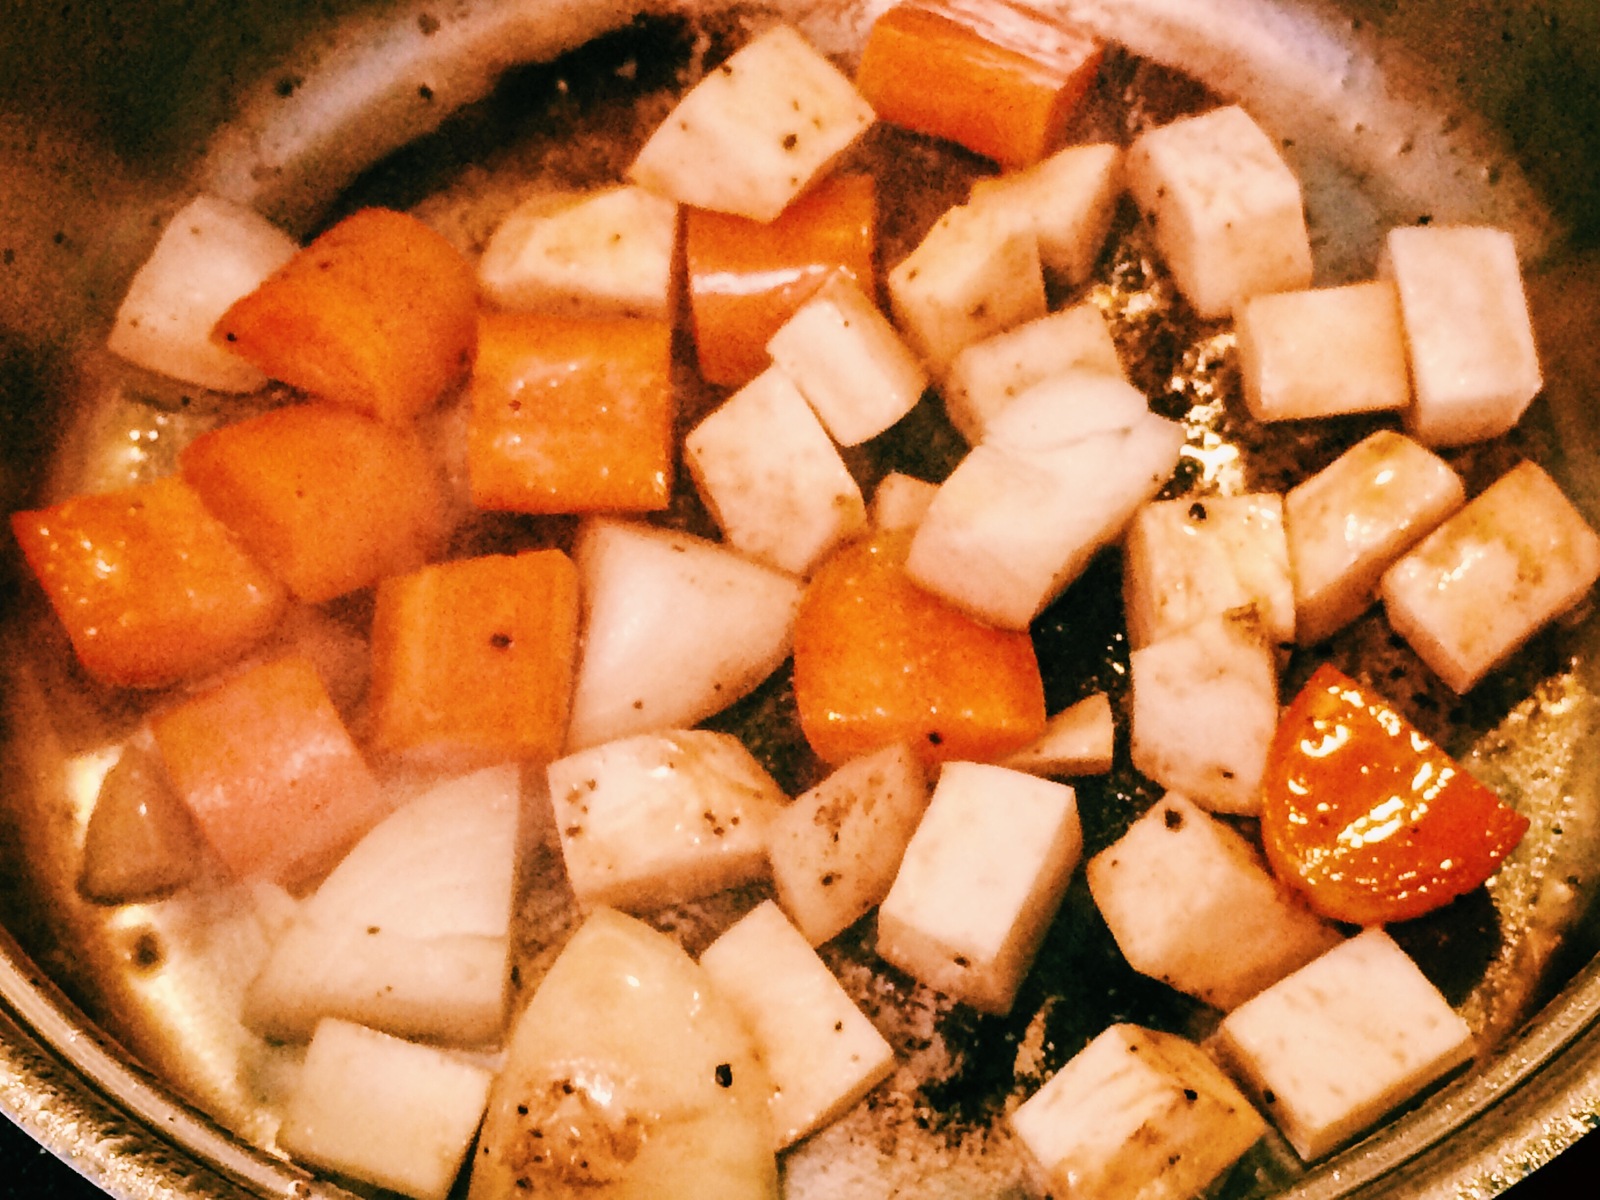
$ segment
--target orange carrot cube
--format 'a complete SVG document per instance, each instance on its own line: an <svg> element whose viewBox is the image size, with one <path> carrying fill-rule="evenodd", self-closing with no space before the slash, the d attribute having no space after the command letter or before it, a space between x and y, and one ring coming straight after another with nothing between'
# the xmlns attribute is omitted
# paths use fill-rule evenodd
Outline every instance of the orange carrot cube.
<svg viewBox="0 0 1600 1200"><path fill-rule="evenodd" d="M77 497L41 511L13 513L10 523L27 562L43 586L84 667L99 680L122 687L159 687L208 671L233 658L269 632L282 614L287 598L281 584L247 555L224 525L207 511L196 491L178 479L166 479L110 493Z"/></svg>
<svg viewBox="0 0 1600 1200"><path fill-rule="evenodd" d="M577 645L578 581L573 561L558 550L457 560L385 580L378 588L372 633L373 680L370 700L374 726L373 745L380 752L427 758L464 766L517 759L548 761L559 756L566 734Z"/></svg>
<svg viewBox="0 0 1600 1200"><path fill-rule="evenodd" d="M1103 46L1084 33L1037 13L1028 13L1002 0L957 3L946 0L913 0L890 9L871 27L855 82L881 119L915 131L951 140L1010 169L1036 163L1060 145L1065 127L1081 106L1103 58Z"/></svg>
<svg viewBox="0 0 1600 1200"><path fill-rule="evenodd" d="M701 209L685 208L685 244L692 319L700 371L708 382L737 386L749 381L768 365L767 343L775 332L805 303L834 270L844 270L869 296L876 293L874 258L876 211L874 180L862 174L827 178L798 199L770 224Z"/></svg>
<svg viewBox="0 0 1600 1200"><path fill-rule="evenodd" d="M256 667L151 719L154 738L172 784L223 863L240 879L267 879L291 886L304 883L332 864L343 850L385 814L387 802L331 703L317 671L306 658L291 657Z"/></svg>
<svg viewBox="0 0 1600 1200"><path fill-rule="evenodd" d="M794 635L794 688L802 730L815 753L834 765L900 740L912 743L927 764L951 759L993 761L1032 742L1042 733L1046 718L1042 680L1032 641L1026 632L1001 631L980 623L911 583L903 569L910 531L886 532L841 548L815 572L802 597Z"/></svg>
<svg viewBox="0 0 1600 1200"><path fill-rule="evenodd" d="M352 411L324 404L292 405L207 433L185 448L179 459L183 477L199 492L206 505L297 598L316 604L422 565L442 542L446 531L445 496L438 470L415 436Z"/></svg>
<svg viewBox="0 0 1600 1200"><path fill-rule="evenodd" d="M366 208L327 230L222 316L212 338L245 358L266 374L323 399L393 422L405 421L428 409L450 385L464 377L471 364L476 334L477 289L474 268L449 242L415 217L387 210Z"/></svg>
<svg viewBox="0 0 1600 1200"><path fill-rule="evenodd" d="M664 321L624 318L577 318L496 311L481 318L478 355L471 386L472 410L468 433L468 470L473 501L479 508L534 513L658 510L667 506L672 482L674 401L671 377L671 326Z"/></svg>

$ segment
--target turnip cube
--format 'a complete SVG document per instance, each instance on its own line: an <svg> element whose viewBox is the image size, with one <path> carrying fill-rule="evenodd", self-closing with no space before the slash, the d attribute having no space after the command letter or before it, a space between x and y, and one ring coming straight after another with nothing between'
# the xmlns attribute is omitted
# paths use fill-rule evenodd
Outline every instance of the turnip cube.
<svg viewBox="0 0 1600 1200"><path fill-rule="evenodd" d="M1338 944L1342 936L1279 884L1244 837L1176 793L1169 793L1116 842L1089 861L1085 869L1092 896L1125 958L1136 969L1222 1010L1231 1009Z"/></svg>
<svg viewBox="0 0 1600 1200"><path fill-rule="evenodd" d="M942 376L961 348L1011 327L1045 315L1047 306L1037 238L993 211L964 205L945 213L914 250L888 273L887 282L894 319L935 376Z"/></svg>
<svg viewBox="0 0 1600 1200"><path fill-rule="evenodd" d="M777 217L806 186L821 175L873 123L874 113L847 78L791 27L779 24L763 33L709 72L678 104L643 147L628 172L631 180L678 202L767 222Z"/></svg>
<svg viewBox="0 0 1600 1200"><path fill-rule="evenodd" d="M1049 717L1045 731L1037 741L1004 759L1000 765L1037 775L1085 776L1106 773L1111 769L1114 755L1115 725L1109 696L1101 691Z"/></svg>
<svg viewBox="0 0 1600 1200"><path fill-rule="evenodd" d="M684 457L702 498L731 545L754 558L786 572L802 575L834 546L866 524L865 504L859 489L818 418L789 377L775 367L763 372L707 417L684 440Z"/></svg>
<svg viewBox="0 0 1600 1200"><path fill-rule="evenodd" d="M1406 415L1407 430L1427 445L1456 445L1497 437L1515 425L1543 383L1514 240L1509 232L1482 227L1432 226L1393 229L1388 236L1381 271L1397 285L1415 397Z"/></svg>
<svg viewBox="0 0 1600 1200"><path fill-rule="evenodd" d="M855 1005L807 941L770 900L754 909L706 949L699 960L722 997L736 1010L753 1033L757 1049L770 1074L774 1089L769 1106L779 1150L834 1120L885 1079L894 1067L894 1052L886 1040Z"/></svg>
<svg viewBox="0 0 1600 1200"><path fill-rule="evenodd" d="M1374 433L1288 493L1284 503L1284 523L1295 590L1297 639L1301 645L1314 645L1352 621L1374 602L1380 576L1395 560L1464 503L1465 491L1459 476L1441 458L1401 434L1385 430Z"/></svg>
<svg viewBox="0 0 1600 1200"><path fill-rule="evenodd" d="M772 360L795 384L836 442L847 447L863 443L896 423L916 406L928 382L925 370L885 316L848 275L835 274L767 343Z"/></svg>
<svg viewBox="0 0 1600 1200"><path fill-rule="evenodd" d="M1129 189L1153 227L1156 244L1182 293L1202 319L1227 317L1252 295L1309 288L1312 277L1312 260L1299 182L1279 154L1271 138L1239 106L1226 106L1146 132L1134 140L1125 159Z"/></svg>
<svg viewBox="0 0 1600 1200"><path fill-rule="evenodd" d="M330 1019L318 1026L277 1138L280 1148L305 1162L421 1200L443 1200L449 1193L485 1110L491 1073L432 1047L409 1042L350 1023Z"/></svg>
<svg viewBox="0 0 1600 1200"><path fill-rule="evenodd" d="M1474 1048L1470 1029L1410 959L1381 929L1370 929L1346 941L1234 1010L1218 1028L1217 1046L1230 1068L1254 1090L1297 1153L1306 1161L1321 1157L1375 1122L1380 1117L1471 1057Z"/></svg>
<svg viewBox="0 0 1600 1200"><path fill-rule="evenodd" d="M1253 493L1239 496L1157 501L1142 507L1128 528L1124 546L1124 604L1130 644L1135 649L1179 632L1203 618L1252 608L1265 636L1274 643L1292 643L1295 631L1295 598L1283 521L1283 497L1274 493Z"/></svg>
<svg viewBox="0 0 1600 1200"><path fill-rule="evenodd" d="M1238 355L1245 403L1256 420L1266 422L1405 408L1410 399L1410 384L1397 295L1392 282L1372 281L1337 287L1256 296L1243 303L1236 325Z"/></svg>
<svg viewBox="0 0 1600 1200"><path fill-rule="evenodd" d="M677 229L677 205L640 187L618 186L587 193L555 193L535 196L514 209L492 235L479 263L478 276L485 295L504 308L591 315L670 317L672 269Z"/></svg>
<svg viewBox="0 0 1600 1200"><path fill-rule="evenodd" d="M709 731L683 730L634 736L581 751L548 766L549 788L569 880L582 907L609 905L633 911L647 911L694 899L765 876L768 827L786 799L774 781L734 736Z"/></svg>
<svg viewBox="0 0 1600 1200"><path fill-rule="evenodd" d="M869 521L875 528L886 531L914 529L922 521L939 485L898 472L890 472L879 483L873 494L868 511Z"/></svg>
<svg viewBox="0 0 1600 1200"><path fill-rule="evenodd" d="M1380 588L1389 622L1445 683L1458 693L1467 691L1548 623L1580 603L1600 575L1600 539L1550 476L1530 461L1515 467L1417 545L1384 574Z"/></svg>
<svg viewBox="0 0 1600 1200"><path fill-rule="evenodd" d="M1042 264L1072 287L1087 282L1108 233L1122 189L1122 150L1113 144L1070 146L1030 167L975 183L970 198L974 206L1002 211L1008 218L1037 236Z"/></svg>
<svg viewBox="0 0 1600 1200"><path fill-rule="evenodd" d="M830 940L880 903L892 884L907 845L928 804L928 785L919 761L906 745L898 744L848 762L815 787L801 795L775 817L769 833L769 857L779 904L813 946Z"/></svg>
<svg viewBox="0 0 1600 1200"><path fill-rule="evenodd" d="M1174 1200L1199 1194L1260 1138L1267 1126L1246 1098L1200 1048L1176 1036L1121 1023L1102 1032L1008 1118L1011 1125L1041 1169L1052 1194L1111 1200Z"/></svg>
<svg viewBox="0 0 1600 1200"><path fill-rule="evenodd" d="M1074 792L1069 786L996 766L955 762L945 764L923 820L911 840L893 885L878 914L877 951L883 958L930 986L987 1013L1007 1013L1060 902L1081 853L1082 837Z"/></svg>
<svg viewBox="0 0 1600 1200"><path fill-rule="evenodd" d="M1130 751L1134 768L1169 789L1181 792L1209 810L1255 816L1260 810L1259 787L1278 717L1275 651L1249 617L1216 616L1132 652L1130 656L1131 685Z"/></svg>
<svg viewBox="0 0 1600 1200"><path fill-rule="evenodd" d="M167 224L151 256L135 275L117 315L108 345L113 352L136 365L185 382L226 392L248 392L263 386L267 378L252 364L211 341L212 329L231 304L252 291L299 250L294 240L252 210L203 194L181 209Z"/></svg>

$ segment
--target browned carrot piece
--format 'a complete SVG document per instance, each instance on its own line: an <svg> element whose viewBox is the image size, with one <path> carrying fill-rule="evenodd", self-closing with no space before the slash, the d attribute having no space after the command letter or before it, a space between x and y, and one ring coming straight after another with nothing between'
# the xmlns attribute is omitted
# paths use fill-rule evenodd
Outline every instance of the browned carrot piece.
<svg viewBox="0 0 1600 1200"><path fill-rule="evenodd" d="M166 479L113 493L77 497L44 510L12 514L10 523L28 564L41 583L85 668L98 679L118 686L161 687L219 666L267 634L283 612L287 597L280 583L247 555L224 525L207 511L196 492L178 479Z"/></svg>
<svg viewBox="0 0 1600 1200"><path fill-rule="evenodd" d="M446 388L466 375L475 345L477 292L473 267L449 242L415 217L387 210L366 208L344 219L307 246L258 288L235 303L216 325L212 338L241 355L270 376L326 400L393 422L405 421L428 409Z"/></svg>
<svg viewBox="0 0 1600 1200"><path fill-rule="evenodd" d="M671 328L666 322L644 319L590 319L495 311L481 318L478 355L471 386L472 406L468 438L468 467L473 501L479 508L537 513L656 510L667 506L672 480L674 407L671 374Z"/></svg>

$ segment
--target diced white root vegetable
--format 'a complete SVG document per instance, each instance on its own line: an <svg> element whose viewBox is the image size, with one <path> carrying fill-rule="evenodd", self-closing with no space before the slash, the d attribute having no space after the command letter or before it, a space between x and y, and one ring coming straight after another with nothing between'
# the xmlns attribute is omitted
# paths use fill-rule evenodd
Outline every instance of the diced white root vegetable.
<svg viewBox="0 0 1600 1200"><path fill-rule="evenodd" d="M881 902L893 882L907 845L928 805L928 784L919 760L905 744L897 744L847 762L776 815L769 831L769 856L778 902L812 945L820 945L843 931Z"/></svg>
<svg viewBox="0 0 1600 1200"><path fill-rule="evenodd" d="M1388 620L1436 674L1458 693L1466 692L1549 622L1580 604L1600 575L1600 539L1546 471L1525 461L1507 473L1417 545L1384 574L1380 587Z"/></svg>
<svg viewBox="0 0 1600 1200"><path fill-rule="evenodd" d="M942 377L957 353L967 345L1046 314L1047 305L1037 239L993 211L961 205L942 216L918 246L888 273L887 283L894 319L935 377Z"/></svg>
<svg viewBox="0 0 1600 1200"><path fill-rule="evenodd" d="M234 302L251 292L299 249L294 240L251 209L202 194L179 211L166 226L150 258L136 273L116 317L108 345L113 352L136 365L185 382L225 392L249 392L262 386L267 378L251 364L211 341L212 328Z"/></svg>
<svg viewBox="0 0 1600 1200"><path fill-rule="evenodd" d="M1215 1044L1231 1070L1254 1091L1297 1153L1306 1161L1319 1158L1376 1122L1381 1116L1470 1058L1474 1047L1470 1029L1410 959L1381 929L1370 929L1346 941L1234 1010L1219 1027Z"/></svg>
<svg viewBox="0 0 1600 1200"><path fill-rule="evenodd" d="M887 430L915 407L928 384L927 372L887 319L847 274L835 273L767 343L772 360L794 383L837 444L855 446Z"/></svg>
<svg viewBox="0 0 1600 1200"><path fill-rule="evenodd" d="M1542 386L1542 375L1514 241L1507 231L1471 226L1402 227L1389 232L1380 271L1397 286L1414 390L1413 401L1405 416L1407 429L1427 445L1458 445L1499 436L1513 427Z"/></svg>
<svg viewBox="0 0 1600 1200"><path fill-rule="evenodd" d="M1179 632L1202 619L1253 607L1265 637L1275 643L1292 643L1295 635L1295 597L1283 517L1283 496L1273 493L1253 493L1239 496L1156 501L1142 507L1129 525L1124 544L1124 605L1130 645L1136 649Z"/></svg>
<svg viewBox="0 0 1600 1200"><path fill-rule="evenodd" d="M801 585L796 578L756 563L722 546L684 534L616 520L590 519L581 530L573 554L580 573L584 633L568 735L568 748L577 749L648 730L693 725L741 698L775 670L788 655Z"/></svg>
<svg viewBox="0 0 1600 1200"><path fill-rule="evenodd" d="M769 900L745 916L702 953L700 961L718 991L748 1025L774 1087L770 1105L776 1148L781 1149L838 1118L890 1074L895 1062L893 1049L847 994L805 938Z"/></svg>
<svg viewBox="0 0 1600 1200"><path fill-rule="evenodd" d="M1297 641L1312 646L1352 622L1375 601L1380 576L1398 558L1463 504L1466 492L1459 476L1441 458L1399 433L1385 430L1372 434L1321 471L1292 489L1284 499L1284 522L1295 592Z"/></svg>
<svg viewBox="0 0 1600 1200"><path fill-rule="evenodd" d="M682 452L701 497L730 544L751 557L786 572L802 576L831 549L867 523L863 496L819 419L786 373L773 366L743 387L687 435Z"/></svg>
<svg viewBox="0 0 1600 1200"><path fill-rule="evenodd" d="M989 423L1022 392L1056 375L1075 369L1098 371L1121 379L1125 375L1104 317L1094 303L1086 301L976 342L962 349L953 359L942 390L948 417L969 443L976 444L987 435Z"/></svg>
<svg viewBox="0 0 1600 1200"><path fill-rule="evenodd" d="M642 912L690 900L765 876L768 825L787 799L772 779L735 736L710 731L678 730L630 737L571 754L548 766L550 793L570 883L584 908L607 904Z"/></svg>
<svg viewBox="0 0 1600 1200"><path fill-rule="evenodd" d="M101 782L85 832L79 888L86 898L100 903L119 904L148 900L180 889L194 878L203 857L204 841L188 809L174 793L147 732L131 740Z"/></svg>
<svg viewBox="0 0 1600 1200"><path fill-rule="evenodd" d="M558 192L531 197L511 212L492 235L479 262L478 277L485 296L505 308L583 315L670 317L672 272L677 228L677 204L640 187L618 186L587 193Z"/></svg>
<svg viewBox="0 0 1600 1200"><path fill-rule="evenodd" d="M1251 615L1209 617L1183 631L1131 652L1130 661L1131 686L1130 753L1134 767L1144 775L1214 811L1253 816L1260 812L1259 787L1278 717L1275 651Z"/></svg>
<svg viewBox="0 0 1600 1200"><path fill-rule="evenodd" d="M1041 1170L1052 1194L1111 1200L1173 1200L1200 1194L1262 1136L1267 1126L1250 1102L1199 1047L1177 1036L1120 1023L1102 1032L1009 1117L1009 1122Z"/></svg>
<svg viewBox="0 0 1600 1200"><path fill-rule="evenodd" d="M908 846L895 881L878 914L877 951L884 959L934 988L988 1013L1007 1013L1060 902L1082 850L1082 836L1074 791L1066 785L988 764L946 762L925 815Z"/></svg>
<svg viewBox="0 0 1600 1200"><path fill-rule="evenodd" d="M1042 265L1072 287L1087 282L1106 239L1122 188L1122 150L1115 145L1103 143L1068 147L1030 167L975 183L969 201L974 207L996 209L1018 227L1036 234Z"/></svg>
<svg viewBox="0 0 1600 1200"><path fill-rule="evenodd" d="M1336 287L1256 296L1243 303L1236 324L1238 356L1245 403L1253 417L1262 422L1329 417L1337 415L1406 408L1411 392L1397 293L1392 282L1379 280Z"/></svg>
<svg viewBox="0 0 1600 1200"><path fill-rule="evenodd" d="M1133 968L1222 1010L1230 1010L1341 942L1340 932L1308 909L1274 878L1245 838L1180 795L1170 792L1120 839L1086 864L1090 892L1125 958Z"/></svg>
<svg viewBox="0 0 1600 1200"><path fill-rule="evenodd" d="M1115 724L1109 696L1105 693L1095 693L1049 718L1044 732L1037 741L1004 759L1000 765L1038 775L1082 776L1103 774L1111 770L1114 754Z"/></svg>
<svg viewBox="0 0 1600 1200"><path fill-rule="evenodd" d="M1071 368L1057 372L1025 389L987 423L983 443L1017 452L1044 455L1071 448L1080 439L1102 433L1128 429L1149 415L1146 396L1120 376L1093 369Z"/></svg>
<svg viewBox="0 0 1600 1200"><path fill-rule="evenodd" d="M450 1193L486 1107L491 1072L438 1049L406 1041L345 1021L329 1020L318 1025L278 1134L279 1147L305 1162L421 1200L443 1200Z"/></svg>
<svg viewBox="0 0 1600 1200"><path fill-rule="evenodd" d="M875 528L886 531L910 530L919 525L938 490L938 485L898 472L891 472L882 479L874 491L868 510L869 521Z"/></svg>
<svg viewBox="0 0 1600 1200"><path fill-rule="evenodd" d="M777 1200L778 1185L772 1126L767 1107L772 1085L745 1026L700 967L669 937L612 910L601 909L588 918L563 949L516 1024L504 1067L495 1082L472 1173L469 1200L634 1200Z"/></svg>
<svg viewBox="0 0 1600 1200"><path fill-rule="evenodd" d="M437 785L399 809L368 833L302 904L247 994L244 1019L262 1033L283 1040L305 1040L324 1016L339 1017L399 1035L462 1045L496 1044L503 1030L520 793L519 768L511 765L486 769Z"/></svg>
<svg viewBox="0 0 1600 1200"><path fill-rule="evenodd" d="M1201 318L1225 318L1252 295L1309 288L1312 278L1312 261L1299 181L1280 156L1271 138L1239 106L1226 106L1146 132L1132 142L1125 165L1129 189L1153 227L1155 241L1181 292Z"/></svg>
<svg viewBox="0 0 1600 1200"><path fill-rule="evenodd" d="M814 179L819 177L874 121L874 112L846 77L788 25L778 25L761 34L710 72L681 100L643 147L628 172L632 181L679 202L768 222L775 218Z"/></svg>

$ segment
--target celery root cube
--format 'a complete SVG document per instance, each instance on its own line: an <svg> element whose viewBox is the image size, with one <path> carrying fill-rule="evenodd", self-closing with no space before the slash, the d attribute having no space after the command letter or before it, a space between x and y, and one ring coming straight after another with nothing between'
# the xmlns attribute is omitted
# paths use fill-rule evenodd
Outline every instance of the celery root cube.
<svg viewBox="0 0 1600 1200"><path fill-rule="evenodd" d="M884 531L913 530L920 524L938 489L938 485L900 472L889 472L879 483L872 496L868 510L869 521L874 528Z"/></svg>
<svg viewBox="0 0 1600 1200"><path fill-rule="evenodd" d="M1122 187L1122 150L1111 143L1067 147L1030 167L976 182L969 199L973 205L1002 211L1013 223L1036 234L1042 266L1073 287L1086 283L1108 234Z"/></svg>
<svg viewBox="0 0 1600 1200"><path fill-rule="evenodd" d="M1115 722L1108 693L1098 692L1049 717L1043 734L1035 742L1004 759L1000 765L1034 774L1057 776L1078 776L1104 774L1112 768L1115 742Z"/></svg>

